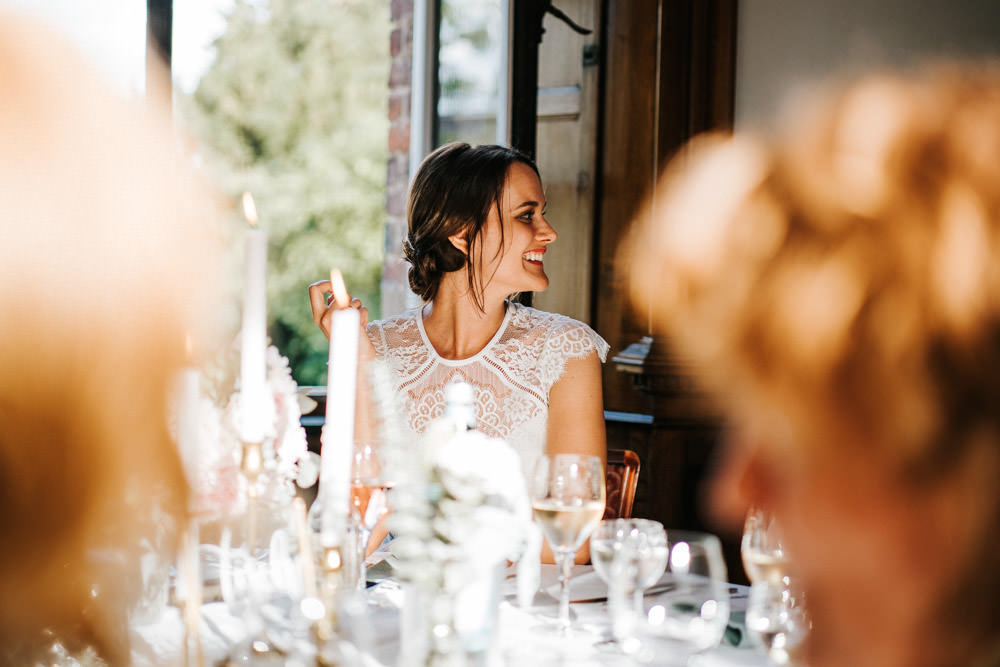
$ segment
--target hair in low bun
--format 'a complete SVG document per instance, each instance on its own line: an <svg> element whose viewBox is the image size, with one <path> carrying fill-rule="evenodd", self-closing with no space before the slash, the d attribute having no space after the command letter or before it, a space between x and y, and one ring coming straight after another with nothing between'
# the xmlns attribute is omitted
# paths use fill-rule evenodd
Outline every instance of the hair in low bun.
<svg viewBox="0 0 1000 667"><path fill-rule="evenodd" d="M410 188L407 209L408 235L403 244L404 257L410 264L408 275L410 288L426 302L435 299L443 275L466 267L468 271L469 287L475 301L482 309L482 277L477 270L476 240L483 230L494 206L500 211L503 193L509 168L514 162L522 162L538 173L537 167L529 157L514 149L495 145L471 146L466 143L452 143L438 148L424 159L417 171ZM464 231L466 235L468 255L451 244L450 237Z"/></svg>

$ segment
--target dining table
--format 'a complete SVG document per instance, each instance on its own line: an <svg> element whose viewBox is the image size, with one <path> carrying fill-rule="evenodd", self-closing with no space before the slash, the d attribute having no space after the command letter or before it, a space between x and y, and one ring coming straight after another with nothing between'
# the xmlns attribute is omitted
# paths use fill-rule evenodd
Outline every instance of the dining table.
<svg viewBox="0 0 1000 667"><path fill-rule="evenodd" d="M731 618L719 645L689 656L676 645L654 637L642 636L643 651L626 653L619 643L611 642L611 619L607 599L607 586L590 565L575 565L569 584L572 624L569 635L539 629L556 616L558 604L558 573L555 565L543 564L540 569L538 590L527 605L517 593L516 567L509 567L499 582L499 599L489 648L473 662L484 667L611 667L630 665L709 667L766 667L772 664L761 649L748 639L743 623L749 587L730 583ZM406 588L392 575L391 558L375 554L369 569L368 587L354 596L352 609L341 612L341 622L352 643L359 649L348 662L364 667L401 667L408 664L401 649L401 628ZM185 627L181 608L167 605L157 618L131 626L132 663L138 667L184 664ZM233 647L247 642L248 630L244 621L226 601L214 600L201 605L199 617L199 648L205 665L226 665ZM668 574L646 591L647 604L669 587ZM260 664L301 664L293 661L265 663Z"/></svg>

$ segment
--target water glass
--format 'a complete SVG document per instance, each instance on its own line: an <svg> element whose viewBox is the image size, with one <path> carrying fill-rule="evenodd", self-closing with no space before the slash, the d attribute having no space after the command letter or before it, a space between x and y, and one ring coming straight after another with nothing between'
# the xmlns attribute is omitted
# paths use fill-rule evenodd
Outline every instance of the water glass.
<svg viewBox="0 0 1000 667"><path fill-rule="evenodd" d="M811 623L806 611L802 594L796 590L791 580L786 578L784 585L777 585L768 581L753 584L749 596L746 614L746 625L749 636L764 649L772 661L777 665L792 665L799 661L803 652L805 640L808 635Z"/></svg>
<svg viewBox="0 0 1000 667"><path fill-rule="evenodd" d="M614 639L609 643L627 649L627 641L633 637L637 620L643 615L642 604L644 591L658 581L665 569L667 560L667 539L665 530L660 522L644 519L615 519L602 521L591 536L591 556L595 571L609 586L608 604L612 620L612 632ZM632 596L631 605L627 600L628 595Z"/></svg>
<svg viewBox="0 0 1000 667"><path fill-rule="evenodd" d="M687 657L718 645L724 635L730 615L730 601L726 568L720 541L716 536L707 533L667 530L667 562L666 567L672 587L668 591L647 600L645 604L645 616L642 631L669 643L674 653Z"/></svg>

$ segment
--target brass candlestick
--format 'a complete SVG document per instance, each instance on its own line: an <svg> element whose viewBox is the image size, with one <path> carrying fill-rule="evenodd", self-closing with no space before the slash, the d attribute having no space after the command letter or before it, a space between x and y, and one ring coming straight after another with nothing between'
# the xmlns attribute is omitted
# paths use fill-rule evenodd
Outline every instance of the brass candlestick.
<svg viewBox="0 0 1000 667"><path fill-rule="evenodd" d="M330 642L335 638L338 619L337 595L342 584L344 563L341 545L323 545L320 567L319 597L323 606L323 616L314 622L312 629L317 650L316 661L320 667L326 667L338 664L337 656L338 652Z"/></svg>
<svg viewBox="0 0 1000 667"><path fill-rule="evenodd" d="M250 558L254 559L254 544L256 539L257 507L257 482L263 470L263 442L244 442L240 468L247 485L246 490L246 541Z"/></svg>

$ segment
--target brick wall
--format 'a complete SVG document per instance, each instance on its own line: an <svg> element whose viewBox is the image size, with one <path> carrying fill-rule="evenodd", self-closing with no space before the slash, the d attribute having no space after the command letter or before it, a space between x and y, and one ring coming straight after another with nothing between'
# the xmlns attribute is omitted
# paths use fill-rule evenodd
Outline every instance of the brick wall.
<svg viewBox="0 0 1000 667"><path fill-rule="evenodd" d="M390 43L391 65L389 83L389 159L387 169L387 189L385 243L385 256L382 279L382 316L387 317L400 313L405 309L409 290L407 278L408 265L402 258L402 243L406 233L405 205L408 182L412 50L413 28L413 0L391 0L391 28Z"/></svg>

